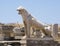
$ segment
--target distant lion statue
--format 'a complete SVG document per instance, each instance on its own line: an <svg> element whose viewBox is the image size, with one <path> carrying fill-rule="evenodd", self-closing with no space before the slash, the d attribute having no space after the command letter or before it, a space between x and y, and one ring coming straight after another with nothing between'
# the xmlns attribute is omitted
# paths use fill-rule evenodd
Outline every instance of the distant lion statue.
<svg viewBox="0 0 60 46"><path fill-rule="evenodd" d="M32 27L42 30L42 32L46 35L51 35L51 31L49 30L45 30L45 26L47 25L41 22L38 22L34 17L33 18L29 12L28 14L28 11L24 8L20 6L20 7L17 8L18 14L20 14L22 16L23 20L23 22L25 26L26 34L28 30L29 31L28 34L29 36L30 28Z"/></svg>

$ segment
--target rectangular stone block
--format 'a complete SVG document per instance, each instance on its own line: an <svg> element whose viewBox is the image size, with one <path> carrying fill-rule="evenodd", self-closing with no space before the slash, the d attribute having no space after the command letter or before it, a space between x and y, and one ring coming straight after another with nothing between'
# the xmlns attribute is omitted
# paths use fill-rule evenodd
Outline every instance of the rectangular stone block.
<svg viewBox="0 0 60 46"><path fill-rule="evenodd" d="M31 40L27 40L27 46L57 46L59 44L55 41L51 40L35 40L29 39Z"/></svg>

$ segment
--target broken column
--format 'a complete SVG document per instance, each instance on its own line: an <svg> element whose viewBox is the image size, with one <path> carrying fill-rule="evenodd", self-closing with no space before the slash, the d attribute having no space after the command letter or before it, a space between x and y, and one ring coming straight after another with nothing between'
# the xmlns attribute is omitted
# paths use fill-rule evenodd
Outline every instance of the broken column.
<svg viewBox="0 0 60 46"><path fill-rule="evenodd" d="M53 27L53 38L56 39L58 38L58 24L54 24Z"/></svg>

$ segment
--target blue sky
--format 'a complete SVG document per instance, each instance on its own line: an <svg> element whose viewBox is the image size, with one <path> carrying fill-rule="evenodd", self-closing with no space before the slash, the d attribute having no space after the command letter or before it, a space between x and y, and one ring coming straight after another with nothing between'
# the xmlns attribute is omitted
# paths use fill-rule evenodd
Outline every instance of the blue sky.
<svg viewBox="0 0 60 46"><path fill-rule="evenodd" d="M26 8L32 15L33 16L38 20L43 22L44 23L52 24L56 23L60 24L60 0L1 0L0 3L0 22L3 23L16 23L17 22L22 23L22 17L18 15L17 11L15 10L20 6L22 6Z"/></svg>

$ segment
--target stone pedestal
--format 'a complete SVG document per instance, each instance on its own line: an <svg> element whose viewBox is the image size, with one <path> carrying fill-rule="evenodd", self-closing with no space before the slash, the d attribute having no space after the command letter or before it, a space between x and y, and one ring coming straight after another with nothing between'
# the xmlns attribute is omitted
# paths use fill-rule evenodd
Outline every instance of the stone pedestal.
<svg viewBox="0 0 60 46"><path fill-rule="evenodd" d="M59 43L53 40L49 40L39 39L28 39L27 42L27 46L57 46L58 44Z"/></svg>

